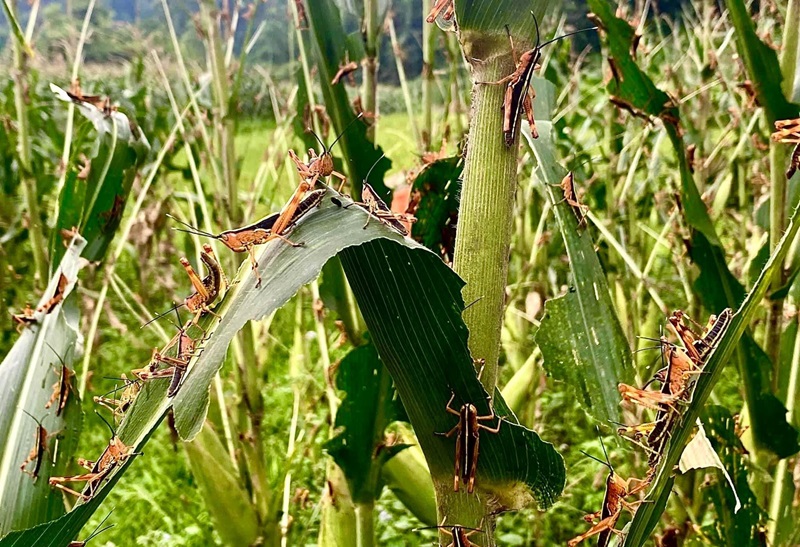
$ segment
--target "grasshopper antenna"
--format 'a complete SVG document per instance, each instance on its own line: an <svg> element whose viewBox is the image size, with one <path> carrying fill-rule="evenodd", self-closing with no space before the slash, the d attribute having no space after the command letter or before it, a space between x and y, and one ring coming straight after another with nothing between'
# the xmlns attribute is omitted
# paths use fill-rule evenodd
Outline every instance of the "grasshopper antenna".
<svg viewBox="0 0 800 547"><path fill-rule="evenodd" d="M465 306L462 312L465 311L475 304L482 300L483 296L480 296Z"/></svg>
<svg viewBox="0 0 800 547"><path fill-rule="evenodd" d="M167 213L166 216L179 223L187 228L177 228L173 227L173 230L188 233L194 235L202 236L217 239L219 239L219 236L208 232L203 231L177 218L172 215Z"/></svg>
<svg viewBox="0 0 800 547"><path fill-rule="evenodd" d="M582 450L580 450L580 452L589 458L607 467L613 472L613 468L606 462Z"/></svg>
<svg viewBox="0 0 800 547"><path fill-rule="evenodd" d="M112 425L105 419L105 417L96 410L95 409L95 414L102 419L103 422L107 425L110 430L112 434L112 438L116 436L116 432Z"/></svg>
<svg viewBox="0 0 800 547"><path fill-rule="evenodd" d="M107 392L100 395L100 397L105 397L112 394L124 389L129 386L125 385L123 386L117 387ZM121 380L121 378L107 378L105 379Z"/></svg>
<svg viewBox="0 0 800 547"><path fill-rule="evenodd" d="M345 133L355 122L363 117L363 112L361 112L352 120L348 123L342 131L336 138L332 144L326 149L329 154L333 147L338 141Z"/></svg>
<svg viewBox="0 0 800 547"><path fill-rule="evenodd" d="M39 427L43 427L41 421L25 410L23 409L21 409L21 410L35 421Z"/></svg>
<svg viewBox="0 0 800 547"><path fill-rule="evenodd" d="M601 433L600 434L599 426L596 426L596 428L600 442L604 455L606 464L611 471L614 472L614 470L610 463L610 460L607 453Z"/></svg>
<svg viewBox="0 0 800 547"><path fill-rule="evenodd" d="M536 45L535 49L540 49L540 37L541 39L540 32L538 22L538 20L532 10L531 12L530 12L534 21L536 32Z"/></svg>
<svg viewBox="0 0 800 547"><path fill-rule="evenodd" d="M596 26L594 27L590 27L571 32L567 33L551 39L547 41L542 44L536 47L540 49L554 42L577 34L599 29Z"/></svg>
<svg viewBox="0 0 800 547"><path fill-rule="evenodd" d="M310 132L321 146L323 151L323 153L328 153L329 151L325 144L312 128L308 127L306 131Z"/></svg>
<svg viewBox="0 0 800 547"><path fill-rule="evenodd" d="M176 304L166 311L156 316L149 320L139 328L142 329L159 319L167 315L173 311L178 309L182 304Z"/></svg>
<svg viewBox="0 0 800 547"><path fill-rule="evenodd" d="M91 535L86 538L83 542L84 545L90 541L90 540L109 529L115 526L117 524L112 524L107 526L103 528L98 531L98 530L106 521L110 516L114 509L112 509L103 519L94 530Z"/></svg>
<svg viewBox="0 0 800 547"><path fill-rule="evenodd" d="M369 178L371 174L374 169L378 164L383 159L386 157L386 153L383 153L374 163L370 168L364 180L365 183L368 183Z"/></svg>
<svg viewBox="0 0 800 547"><path fill-rule="evenodd" d="M66 366L64 359L60 356L58 352L49 343L45 341L45 343L57 358L63 366Z"/></svg>
<svg viewBox="0 0 800 547"><path fill-rule="evenodd" d="M653 342L658 343L660 348L661 342L661 340L655 338L643 336L637 336L636 338L638 339L645 340Z"/></svg>
<svg viewBox="0 0 800 547"><path fill-rule="evenodd" d="M180 331L183 331L180 314L179 311L179 306L177 307L173 307L172 309L174 310L177 317L177 323L175 323L176 328Z"/></svg>

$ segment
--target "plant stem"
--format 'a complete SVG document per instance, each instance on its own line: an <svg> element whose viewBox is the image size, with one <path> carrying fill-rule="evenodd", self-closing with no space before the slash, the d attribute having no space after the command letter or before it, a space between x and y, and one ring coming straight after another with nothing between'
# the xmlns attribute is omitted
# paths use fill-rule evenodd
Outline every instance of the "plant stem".
<svg viewBox="0 0 800 547"><path fill-rule="evenodd" d="M467 154L465 159L464 178L454 259L454 269L467 283L463 291L465 302L474 303L462 314L470 332L469 345L473 358L485 359L485 368L481 380L489 393L493 392L496 381L508 264L508 257L513 224L514 194L516 187L517 143L508 148L504 145L501 110L504 94L504 86L474 84ZM497 81L515 69L510 52L473 65L474 81ZM462 41L467 59L472 57Z"/></svg>
<svg viewBox="0 0 800 547"><path fill-rule="evenodd" d="M355 504L356 530L356 547L370 547L375 545L374 518L374 502L360 502Z"/></svg>
<svg viewBox="0 0 800 547"><path fill-rule="evenodd" d="M770 497L768 531L768 542L773 545L783 544L786 538L781 537L791 513L791 502L795 494L795 489L789 469L789 457L778 461L773 477L773 487ZM800 0L789 0L787 10L783 43L783 52L780 59L783 78L782 89L784 96L791 101L795 99L794 90L800 31ZM792 358L785 403L787 411L787 422L793 423L800 375L800 337L796 336ZM780 343L780 320L782 316L783 300L778 300L769 309L767 335L774 334L767 338L767 347L772 349L772 343ZM776 177L785 190L786 182L778 162L785 158L785 153L772 142L770 152L771 179L774 186ZM771 249L775 247L773 224L777 212L772 202L770 212L770 239ZM777 387L780 359L774 361L773 388ZM780 357L779 345L771 352ZM785 207L781 201L781 209L785 218ZM772 200L777 191L773 189ZM773 325L774 320L778 320L778 325Z"/></svg>
<svg viewBox="0 0 800 547"><path fill-rule="evenodd" d="M783 48L780 61L781 65L781 70L783 77L782 88L784 95L789 101L796 102L796 98L794 95L794 84L796 76L796 66L798 55L798 48L800 48L800 16L800 0L789 0L786 15L786 19L784 25Z"/></svg>
<svg viewBox="0 0 800 547"><path fill-rule="evenodd" d="M286 461L291 461L294 455L295 449L302 392L300 384L300 378L304 368L305 354L302 325L303 321L303 301L302 294L298 292L296 306L294 340L291 355L289 376L292 384L293 398L292 413L286 457ZM282 509L282 515L280 523L281 535L281 547L288 547L288 533L291 520L290 509L292 472L287 470L284 480L284 487Z"/></svg>
<svg viewBox="0 0 800 547"><path fill-rule="evenodd" d="M56 189L56 193L60 194L65 183L67 171L67 165L70 156L72 136L74 125L74 116L75 104L71 101L68 106L64 142L61 161L60 174ZM88 35L88 28L95 4L95 0L90 0L86 12L82 26L80 36L77 45L71 73L71 79L73 82L78 80L80 67L82 62L83 48ZM57 217L59 203L57 200L54 204L54 209L52 213L53 218Z"/></svg>
<svg viewBox="0 0 800 547"><path fill-rule="evenodd" d="M423 150L423 145L417 124L412 100L408 85L403 63L403 53L397 39L393 14L388 17L388 27L392 46L396 62L396 66L407 112L407 117L410 128L416 143L419 150Z"/></svg>
<svg viewBox="0 0 800 547"><path fill-rule="evenodd" d="M446 42L450 60L450 100L448 101L451 116L450 126L452 130L451 133L455 140L460 140L463 132L461 113L462 109L461 98L461 87L459 81L459 70L461 66L457 37L453 33L449 33Z"/></svg>
<svg viewBox="0 0 800 547"><path fill-rule="evenodd" d="M18 39L12 39L14 65L13 78L15 91L14 95L17 123L17 148L20 180L29 217L28 228L34 262L34 285L41 289L46 285L48 277L47 272L48 267L41 219L38 202L37 182L33 174L28 107L30 100L28 89L28 76L29 46L21 35ZM6 4L6 15L10 26L19 28L16 17L16 5L5 0Z"/></svg>
<svg viewBox="0 0 800 547"><path fill-rule="evenodd" d="M207 0L200 0L201 13L205 26L207 45L207 56L212 77L214 94L216 103L216 118L218 145L218 153L222 161L222 174L227 196L227 209L230 222L234 225L241 219L238 204L238 195L235 150L234 146L235 120L229 108L230 97L225 59L220 36L216 4Z"/></svg>
<svg viewBox="0 0 800 547"><path fill-rule="evenodd" d="M422 108L423 116L421 137L425 149L429 148L431 143L432 121L432 100L433 78L433 69L435 58L435 40L436 26L426 23L425 19L431 8L431 0L423 0L422 5L422 54L423 58L422 73L421 77L422 81Z"/></svg>
<svg viewBox="0 0 800 547"><path fill-rule="evenodd" d="M378 41L380 29L378 19L378 0L364 0L364 19L363 24L365 40L365 56L362 62L363 70L363 88L362 93L363 107L366 112L373 112L377 117L377 97ZM375 140L376 124L372 124L367 129L367 136L373 143Z"/></svg>
<svg viewBox="0 0 800 547"><path fill-rule="evenodd" d="M794 485L789 469L789 461L795 458L785 458L779 460L773 475L774 482L770 498L768 530L768 541L770 545L783 545L786 539L779 536L786 524L786 520L791 514L792 501L795 491ZM792 357L786 396L787 422L794 423L794 413L797 402L798 386L800 379L800 336L796 336ZM800 328L800 319L796 319Z"/></svg>

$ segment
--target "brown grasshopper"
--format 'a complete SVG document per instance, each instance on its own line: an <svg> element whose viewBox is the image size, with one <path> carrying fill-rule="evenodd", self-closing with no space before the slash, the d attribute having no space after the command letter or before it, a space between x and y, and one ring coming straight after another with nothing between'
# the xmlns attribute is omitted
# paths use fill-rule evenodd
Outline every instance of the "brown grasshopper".
<svg viewBox="0 0 800 547"><path fill-rule="evenodd" d="M712 315L709 319L708 326L704 329L705 335L698 335L682 322L684 318L694 323L689 317L680 310L676 310L668 319L671 326L684 345L688 354L696 364L702 365L728 327L732 319L732 312L731 308L725 308L718 316Z"/></svg>
<svg viewBox="0 0 800 547"><path fill-rule="evenodd" d="M338 70L334 77L331 81L331 85L336 85L340 82L342 77L348 77L353 85L355 85L355 81L352 74L358 69L358 65L355 61L351 61L341 65L340 65Z"/></svg>
<svg viewBox="0 0 800 547"><path fill-rule="evenodd" d="M445 547L476 547L474 543L470 541L470 537L477 533L485 533L484 530L477 528L470 528L458 525L453 525L445 526L446 516L440 525L427 527L416 528L414 531L429 529L438 529L452 538L452 541Z"/></svg>
<svg viewBox="0 0 800 547"><path fill-rule="evenodd" d="M134 447L125 445L117 435L113 428L104 418L100 416L112 431L112 438L99 459L94 462L80 458L77 462L90 472L69 477L50 477L49 484L53 487L60 489L88 502L99 490L104 480L119 466L123 465L128 458L140 454L133 451ZM70 482L87 482L84 489L85 493L79 492L65 485Z"/></svg>
<svg viewBox="0 0 800 547"><path fill-rule="evenodd" d="M452 20L455 12L453 0L436 0L436 2L429 13L426 19L426 23L434 23L439 16L445 21L448 22Z"/></svg>
<svg viewBox="0 0 800 547"><path fill-rule="evenodd" d="M368 214L367 219L363 227L365 230L368 225L371 218L374 217L403 236L407 236L409 232L404 223L412 223L417 220L414 216L407 214L394 212L367 181L372 171L385 156L384 153L372 166L368 172L366 177L362 183L362 201L358 202L353 202L343 207L348 208L354 204L366 210ZM335 203L340 204L337 199Z"/></svg>
<svg viewBox="0 0 800 547"><path fill-rule="evenodd" d="M47 450L47 446L48 432L43 426L40 420L36 418L25 410L22 411L32 418L37 424L35 435L34 445L31 449L27 457L20 466L20 470L24 473L30 475L35 482L38 477L42 465L44 461L44 455ZM32 469L26 469L30 463L34 463Z"/></svg>
<svg viewBox="0 0 800 547"><path fill-rule="evenodd" d="M662 354L666 356L668 366L657 372L654 378L662 383L661 394L665 397L671 397L676 401L687 401L691 395L690 379L694 375L702 373L702 362L698 366L683 350L661 338ZM681 413L676 411L670 404L659 405L654 427L648 436L647 444L655 451L651 454L649 462L652 468L656 464L667 436Z"/></svg>
<svg viewBox="0 0 800 547"><path fill-rule="evenodd" d="M49 409L53 404L57 402L56 411L56 417L60 416L67 404L69 393L74 390L71 380L75 373L69 368L59 354L48 344L50 348L60 361L61 367L56 369L59 378L52 386L53 391L51 396L45 405L45 409Z"/></svg>
<svg viewBox="0 0 800 547"><path fill-rule="evenodd" d="M136 380L129 380L124 373L119 379L123 381L123 386L115 389L101 396L93 396L94 402L111 410L115 419L121 419L135 400L141 389L141 383ZM111 398L105 396L122 390L121 395L117 398Z"/></svg>
<svg viewBox="0 0 800 547"><path fill-rule="evenodd" d="M775 122L775 127L776 131L772 134L773 141L785 143L796 144L790 158L790 164L785 174L787 179L790 179L800 167L800 117L795 119L779 120Z"/></svg>
<svg viewBox="0 0 800 547"><path fill-rule="evenodd" d="M606 490L601 511L585 516L584 520L591 522L600 519L588 531L575 537L568 542L568 547L574 547L588 538L598 535L598 547L605 547L609 542L612 533L621 533L614 528L623 508L631 509L640 502L629 503L624 499L647 488L650 482L646 480L632 478L625 480L616 474L609 461L608 456L601 437L601 444L605 457L605 462L585 452L583 454L607 467L609 471L606 481ZM631 482L639 482L638 486L631 487Z"/></svg>
<svg viewBox="0 0 800 547"><path fill-rule="evenodd" d="M478 414L477 408L472 403L464 403L458 412L450 406L456 396L453 392L446 406L446 412L459 417L458 423L449 431L445 433L435 433L448 438L457 433L456 442L454 484L454 491L459 491L460 480L467 484L468 493L472 493L474 488L479 450L479 435L481 429L494 433L498 433L502 422L496 415L492 407L491 414L482 416ZM479 422L488 421L497 419L497 425L494 429ZM488 400L491 408L491 399Z"/></svg>
<svg viewBox="0 0 800 547"><path fill-rule="evenodd" d="M137 369L131 372L140 380L144 380L170 377L171 381L167 393L170 398L176 395L180 387L183 376L191 359L194 355L196 346L199 341L189 336L186 331L193 325L189 323L183 327L179 327L179 331L163 350L154 349L150 363L143 369ZM166 350L176 345L176 357L165 356ZM157 369L161 363L169 366L164 369Z"/></svg>
<svg viewBox="0 0 800 547"><path fill-rule="evenodd" d="M184 305L195 315L192 323L196 324L202 314L206 312L216 315L209 306L217 297L220 292L224 274L210 245L204 244L200 256L209 273L205 278L201 279L186 258L182 257L179 261L186 271L195 291L184 299L183 303L176 304L166 311L147 321L142 328L174 311Z"/></svg>
<svg viewBox="0 0 800 547"><path fill-rule="evenodd" d="M317 134L311 131L312 134L322 147L322 151L318 156L315 150L311 149L308 150L309 162L305 163L298 157L294 151L290 149L288 153L295 165L299 175L306 185L303 193L313 187L319 179L331 176L337 177L341 182L339 188L339 192L346 182L346 177L341 173L335 171L331 150L353 123L362 118L364 114L358 114L353 120L349 122L342 131L336 138L330 147L326 147L324 143Z"/></svg>
<svg viewBox="0 0 800 547"><path fill-rule="evenodd" d="M576 190L573 172L570 171L562 180L562 182L558 185L561 189L563 193L563 197L562 202L566 202L570 207L578 220L578 229L586 226L586 218L588 207L580 202L577 191Z"/></svg>
<svg viewBox="0 0 800 547"><path fill-rule="evenodd" d="M284 212L272 214L253 224L215 234L203 231L180 220L171 215L167 215L187 228L174 228L175 230L218 240L231 250L235 252L248 252L252 268L257 278L256 288L260 286L261 278L255 253L255 246L264 244L272 239L280 239L293 246L302 246L302 243L293 243L283 236L289 232L304 214L321 203L326 190L317 190L309 192L310 186L304 181L298 188L290 203L294 202L292 215L287 222Z"/></svg>
<svg viewBox="0 0 800 547"><path fill-rule="evenodd" d="M28 303L21 313L12 315L12 319L17 323L17 331L20 332L23 328L37 322L35 313L50 314L55 308L55 307L63 301L67 286L69 282L65 275L61 272L56 289L52 297L46 302L37 308L34 312Z"/></svg>
<svg viewBox="0 0 800 547"><path fill-rule="evenodd" d="M540 35L537 18L531 11L536 29L536 42L534 47L530 50L523 52L518 59L509 27L505 26L511 47L512 57L516 68L513 73L495 82L477 82L486 85L506 85L506 92L502 106L503 112L503 135L505 144L508 148L512 146L520 125L520 112L524 111L530 126L532 137L538 139L538 132L535 124L532 99L535 98L535 93L530 85L533 72L538 67L538 63L541 58L541 49L547 45L556 41L584 31L597 29L594 27L568 33L550 40L544 43L540 43Z"/></svg>

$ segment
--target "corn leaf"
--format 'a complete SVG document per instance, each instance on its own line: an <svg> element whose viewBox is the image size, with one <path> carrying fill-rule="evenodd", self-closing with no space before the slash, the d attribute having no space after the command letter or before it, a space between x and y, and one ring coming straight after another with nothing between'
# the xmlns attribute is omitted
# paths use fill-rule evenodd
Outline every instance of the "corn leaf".
<svg viewBox="0 0 800 547"><path fill-rule="evenodd" d="M325 448L345 474L353 500L357 503L370 502L379 497L380 491L378 481L383 463L409 445L403 444L386 445L384 431L391 422L403 419L404 413L392 387L391 378L385 373L376 349L371 343L351 351L341 362L337 370L336 386L345 393L341 405L337 411L335 425L338 433L325 444Z"/></svg>
<svg viewBox="0 0 800 547"><path fill-rule="evenodd" d="M736 31L737 49L743 61L757 98L758 104L764 108L770 127L778 120L799 117L798 105L789 102L784 95L782 88L783 77L778 59L777 52L772 48L761 41L756 32L753 18L751 17L745 4L742 0L726 0L725 4L728 9L732 23Z"/></svg>
<svg viewBox="0 0 800 547"><path fill-rule="evenodd" d="M758 506L758 502L748 483L748 468L744 459L745 450L736 432L736 420L724 406L712 405L703 410L701 419L707 431L709 440L714 450L719 456L736 489L736 496L727 481L719 472L716 481L704 481L703 489L707 491L715 507L717 517L704 527L714 545L725 545L730 547L751 545L755 547L763 543L758 532L760 526L766 524L764 511ZM741 504L739 511L735 512L737 496Z"/></svg>
<svg viewBox="0 0 800 547"><path fill-rule="evenodd" d="M460 292L464 282L431 253L376 240L367 245L345 249L340 255L343 266L382 360L391 374L427 460L435 483L451 483L454 469L455 440L436 434L450 431L458 420L446 411L446 404L454 393L454 408L468 402L476 405L481 416L490 414L488 395L478 380L472 358L467 347L467 330L460 315L465 306ZM562 458L552 445L541 440L536 433L520 425L497 392L493 400L494 410L503 420L498 433L484 432L480 435L480 457L477 469L476 490L493 496L498 508L520 508L533 500L542 508L549 507L561 492L565 482L565 471ZM496 422L492 420L485 425L494 426Z"/></svg>
<svg viewBox="0 0 800 547"><path fill-rule="evenodd" d="M103 257L119 226L128 196L139 168L146 159L150 146L144 134L126 115L114 110L107 112L88 102L74 101L59 87L51 84L51 89L61 101L76 102L78 111L92 123L96 133L96 137L91 154L84 165L71 165L59 198L58 216L50 245L52 253L61 253L60 232L76 227L87 242L83 257L94 262Z"/></svg>
<svg viewBox="0 0 800 547"><path fill-rule="evenodd" d="M23 330L19 338L0 365L0 382L5 394L0 400L0 481L0 535L15 529L30 527L57 517L65 512L61 498L53 494L48 484L48 479L64 470L75 449L80 430L82 418L79 401L74 391L68 393L67 404L57 416L59 405L58 398L45 408L61 378L61 359L69 368L75 356L76 341L78 337L76 309L64 309L63 303L59 303L48 313L38 311L34 313L35 322ZM80 256L86 242L78 235L73 240L37 307L44 305L53 297L63 274L68 282L63 292L66 298L73 290L78 277ZM41 454L40 468L36 479L22 472L20 466L34 447L37 429L35 420L39 420L48 433L45 452ZM37 463L36 458L25 467L31 472Z"/></svg>
<svg viewBox="0 0 800 547"><path fill-rule="evenodd" d="M252 545L258 537L259 531L257 517L247 492L243 490L240 479L222 442L207 420L202 429L194 441L184 445L193 476L206 501L206 505L213 520L215 529L225 545Z"/></svg>
<svg viewBox="0 0 800 547"><path fill-rule="evenodd" d="M536 335L536 341L542 352L545 370L557 380L565 382L582 406L596 418L608 422L620 422L619 406L620 398L617 387L620 382L629 382L632 376L632 361L629 347L612 302L605 275L588 231L579 225L578 213L564 199L558 187L567 171L556 162L549 117L553 104L537 103L536 115L544 115L537 122L540 138L532 139L529 132L524 133L537 161L537 176L544 183L548 197L554 205L554 213L570 263L572 279L568 293L545 302L545 314ZM553 97L553 92L537 93L537 97ZM541 86L552 89L553 85L542 82Z"/></svg>
<svg viewBox="0 0 800 547"><path fill-rule="evenodd" d="M339 63L345 62L347 47L347 35L344 31L339 10L330 0L307 0L306 5L306 12L320 80L325 105L333 126L342 136L337 146L342 155L347 158L346 167L353 195L360 196L360 188L372 165L376 164L370 176L370 183L379 195L389 202L389 191L383 184L384 175L391 163L387 158L379 159L382 154L379 148L369 141L366 134L366 123L360 121L348 126L356 116L349 102L346 90L343 85L329 85L339 68Z"/></svg>
<svg viewBox="0 0 800 547"><path fill-rule="evenodd" d="M455 5L455 12L459 30L463 34L479 40L488 34L495 34L508 43L505 29L506 25L515 37L528 37L530 44L536 43L536 26L530 12L533 12L538 20L542 19L548 2L544 0L529 1L523 0L456 0ZM539 30L545 35L544 29ZM475 31L475 35L470 34Z"/></svg>
<svg viewBox="0 0 800 547"><path fill-rule="evenodd" d="M457 156L437 160L422 167L415 178L412 187L412 198L416 201L414 215L417 219L412 228L412 236L428 248L452 260L452 253L454 249L459 200L460 186L459 179L463 169L463 160Z"/></svg>
<svg viewBox="0 0 800 547"><path fill-rule="evenodd" d="M791 244L800 228L797 217L797 201L795 201L792 216L786 231L748 296L735 314L729 327L708 359L704 368L704 374L699 377L691 402L669 439L661 458L657 474L644 502L639 506L632 522L624 544L626 547L643 545L657 523L663 510L662 504L655 501L665 503L670 491L673 471L693 430L695 422L716 383L720 379L727 361L732 355L745 331L754 317L769 289L770 281L776 270L781 267Z"/></svg>
<svg viewBox="0 0 800 547"><path fill-rule="evenodd" d="M248 261L244 263L214 311L217 316L209 316L200 321L207 334L190 362L180 392L171 400L166 395L168 380L147 381L116 431L123 443L140 451L171 407L174 411L176 427L184 440L191 440L201 431L208 409L210 384L221 366L231 340L247 321L264 317L283 305L302 286L316 277L325 263L345 247L364 243L375 238L389 238L397 243L421 249L424 254L430 254L410 240L400 236L377 221L364 228L367 213L358 207L341 208L329 198L335 197L340 201L345 199L330 189L319 207L306 215L291 235L292 240L305 243L303 247L294 248L278 240L265 245L258 258L259 268L263 279L261 288L255 288L256 280ZM58 520L0 539L0 545L65 545L77 533L127 467L145 456L137 456L126 461L125 465L111 475L110 479L88 503L79 502L74 510Z"/></svg>

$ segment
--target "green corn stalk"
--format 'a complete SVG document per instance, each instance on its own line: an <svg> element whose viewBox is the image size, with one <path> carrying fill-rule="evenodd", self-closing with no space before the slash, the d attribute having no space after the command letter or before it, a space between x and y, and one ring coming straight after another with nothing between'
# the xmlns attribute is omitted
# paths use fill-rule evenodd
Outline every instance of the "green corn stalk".
<svg viewBox="0 0 800 547"><path fill-rule="evenodd" d="M35 285L42 289L47 279L48 260L46 254L46 246L38 201L37 183L32 170L32 148L29 117L28 64L33 54L30 44L30 36L24 35L16 16L15 4L10 0L2 0L7 22L12 30L13 65L14 97L17 126L17 148L20 178L28 214L28 228L34 261ZM35 21L31 19L27 28L32 32Z"/></svg>
<svg viewBox="0 0 800 547"><path fill-rule="evenodd" d="M421 136L423 143L424 149L428 149L431 145L432 134L432 98L434 79L433 73L435 61L435 43L436 37L439 33L437 28L433 25L427 24L425 20L431 9L431 0L422 0L422 51L423 59L421 79L422 81L422 123Z"/></svg>

